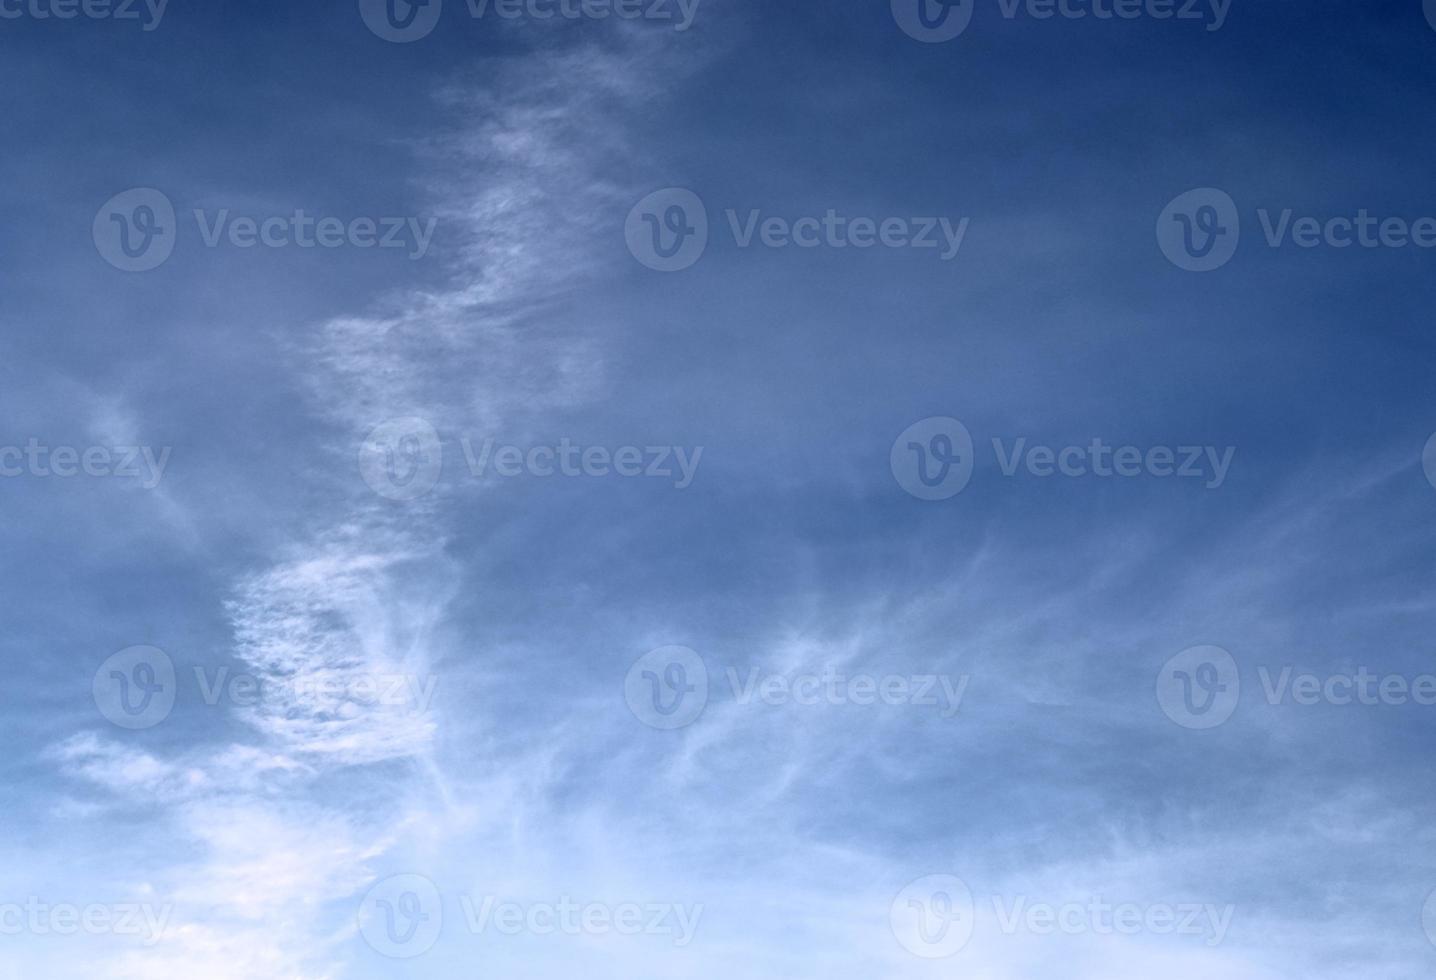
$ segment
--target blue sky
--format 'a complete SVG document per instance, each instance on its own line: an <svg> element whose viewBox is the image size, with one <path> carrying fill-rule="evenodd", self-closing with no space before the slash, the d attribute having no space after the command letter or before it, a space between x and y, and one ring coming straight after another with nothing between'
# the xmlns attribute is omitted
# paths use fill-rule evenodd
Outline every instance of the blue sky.
<svg viewBox="0 0 1436 980"><path fill-rule="evenodd" d="M1436 471L1429 379L1435 202L1423 98L1436 75L1436 32L1419 2L1240 4L1162 19L1162 3L1065 5L1083 17L979 0L958 37L923 41L905 0L826 5L714 0L644 18L472 15L466 4L170 4L161 16L53 18L53 2L0 5L0 101L10 134L0 167L7 287L0 297L0 488L6 549L0 891L0 978L755 977L1425 977L1436 963L1429 769ZM413 12L420 29L399 43L383 33ZM1373 244L1344 244L1365 215Z"/></svg>

